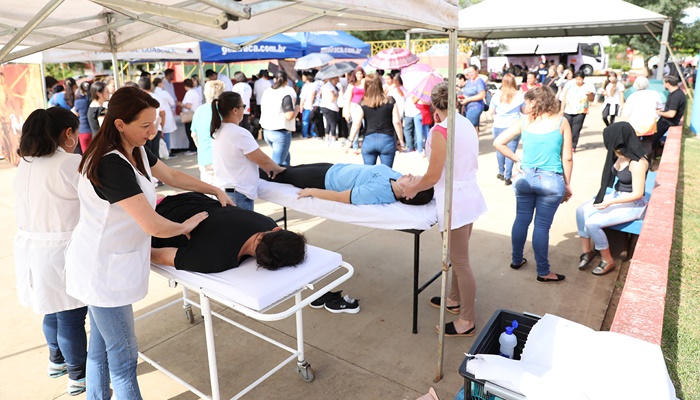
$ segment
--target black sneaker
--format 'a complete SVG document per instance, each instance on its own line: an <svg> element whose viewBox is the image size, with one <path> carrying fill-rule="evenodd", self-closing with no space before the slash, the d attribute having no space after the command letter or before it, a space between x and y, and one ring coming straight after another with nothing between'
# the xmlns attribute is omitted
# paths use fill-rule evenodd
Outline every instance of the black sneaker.
<svg viewBox="0 0 700 400"><path fill-rule="evenodd" d="M359 304L359 300L353 299L346 295L344 297L337 300L326 303L324 306L326 310L332 313L346 313L355 314L359 313L360 309Z"/></svg>
<svg viewBox="0 0 700 400"><path fill-rule="evenodd" d="M321 296L321 297L310 303L310 307L317 309L324 308L324 305L328 302L339 300L342 298L342 290L337 292L328 292Z"/></svg>

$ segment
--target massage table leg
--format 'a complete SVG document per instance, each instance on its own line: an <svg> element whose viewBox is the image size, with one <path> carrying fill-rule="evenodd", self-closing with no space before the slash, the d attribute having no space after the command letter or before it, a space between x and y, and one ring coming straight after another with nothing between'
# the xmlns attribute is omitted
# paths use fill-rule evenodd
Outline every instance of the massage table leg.
<svg viewBox="0 0 700 400"><path fill-rule="evenodd" d="M304 344L303 324L302 309L299 309L296 313L297 348L298 353L297 364L296 370L305 382L311 382L315 379L314 371L309 363L305 361ZM295 295L295 303L298 304L302 301L301 292L297 292Z"/></svg>
<svg viewBox="0 0 700 400"><path fill-rule="evenodd" d="M206 340L211 384L212 400L220 400L220 394L218 378L218 371L216 359L213 325L210 298L203 293L200 293L200 301L202 314L204 319Z"/></svg>

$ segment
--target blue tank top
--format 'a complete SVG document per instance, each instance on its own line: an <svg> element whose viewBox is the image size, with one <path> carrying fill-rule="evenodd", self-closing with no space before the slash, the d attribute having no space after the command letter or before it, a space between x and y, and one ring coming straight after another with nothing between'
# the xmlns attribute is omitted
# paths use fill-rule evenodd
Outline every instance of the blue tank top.
<svg viewBox="0 0 700 400"><path fill-rule="evenodd" d="M522 134L521 135L523 146L523 156L521 160L522 166L526 168L537 168L548 171L559 173L563 173L561 154L563 138L559 128L548 133L540 134L535 134L528 132L525 128L523 120Z"/></svg>

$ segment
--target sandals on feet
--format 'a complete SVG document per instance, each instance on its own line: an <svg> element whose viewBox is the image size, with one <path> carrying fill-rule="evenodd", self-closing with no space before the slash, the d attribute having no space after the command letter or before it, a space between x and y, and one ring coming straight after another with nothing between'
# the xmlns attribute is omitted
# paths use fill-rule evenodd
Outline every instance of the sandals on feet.
<svg viewBox="0 0 700 400"><path fill-rule="evenodd" d="M592 270L592 274L600 276L600 275L604 275L612 271L616 266L617 265L613 262L614 263L609 263L603 260L601 260L599 264Z"/></svg>
<svg viewBox="0 0 700 400"><path fill-rule="evenodd" d="M525 265L527 263L527 259L523 257L522 261L521 263L517 265L513 264L510 264L510 268L513 269L517 270L518 269Z"/></svg>
<svg viewBox="0 0 700 400"><path fill-rule="evenodd" d="M583 270L584 269L588 266L595 256L595 252L591 251L592 252L582 253L580 256L580 261L578 266L579 270Z"/></svg>
<svg viewBox="0 0 700 400"><path fill-rule="evenodd" d="M446 306L446 311L447 311L453 314L458 315L460 312L460 305L457 305L453 306ZM437 297L432 297L429 301L432 306L438 308L440 308L441 302L441 298L436 296Z"/></svg>
<svg viewBox="0 0 700 400"><path fill-rule="evenodd" d="M445 324L445 336L462 337L470 337L475 335L475 326L474 326L466 331L461 333L457 332L453 322L448 322L450 323ZM439 333L439 329L440 328L436 327L436 332Z"/></svg>

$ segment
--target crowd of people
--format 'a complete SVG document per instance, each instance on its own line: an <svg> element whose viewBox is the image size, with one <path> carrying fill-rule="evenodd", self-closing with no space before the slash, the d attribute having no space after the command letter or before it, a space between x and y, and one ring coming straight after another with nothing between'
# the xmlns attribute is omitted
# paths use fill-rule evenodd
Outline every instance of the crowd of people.
<svg viewBox="0 0 700 400"><path fill-rule="evenodd" d="M315 80L315 71L302 71L299 86L281 69L272 77L263 69L253 84L239 71L231 78L208 69L203 87L195 76L184 80L185 94L181 100L175 96L174 71L166 70L163 78L145 75L115 91L111 81L78 84L70 78L50 96L49 108L33 111L23 126L19 150L21 158L14 185L18 231L15 246L19 302L44 315L43 330L49 350L48 375L53 378L69 374L68 393L74 395L87 390L89 398L110 399L112 390L117 398L141 399L136 373L137 347L132 304L147 295L150 260L190 271L215 272L237 267L246 258L255 257L259 266L273 270L304 262L306 240L303 235L278 229L274 221L253 211L260 179L299 186L299 196L356 204L385 204L398 201L414 207L436 200L439 229L444 228L448 108L452 102L460 111L455 116L452 218L450 225L452 282L444 307L458 318L437 329L449 336L471 336L476 333L475 314L476 283L469 259L469 244L473 224L488 208L477 182L480 116L486 108L493 117L493 146L497 150L498 178L514 188L517 214L511 229L511 269L520 269L528 263L523 254L530 225L534 223L532 238L537 282L549 284L565 281L565 276L549 269L549 231L559 206L570 199L574 153L594 91L583 75L559 66L543 67L529 76L519 88L513 74L504 74L500 91L490 96L474 65L457 77L458 97L450 98L446 81L433 87L429 102L416 98L403 87L400 71L367 73L360 67L343 77ZM685 97L673 75L663 79L669 94L665 105L642 76L634 82L635 93L624 102L624 87L612 72L606 80L602 141L607 151L598 194L578 207L575 217L582 250L577 267L583 271L601 254L592 274L605 275L616 267L603 228L639 218L645 211L644 189L646 177L657 143L670 126L678 125L685 112ZM291 164L290 148L293 134L299 130L304 138L316 137L330 143L344 138L346 151L361 147L363 164ZM190 154L196 153L200 180L167 166L158 156L169 156L177 106L184 111ZM422 176L405 175L391 169L398 152L424 153L428 167ZM169 197L158 204L155 187L164 184L191 192ZM356 301L335 291L319 301L346 302L348 313L359 312ZM258 129L271 149L271 157L260 149ZM91 328L89 346L84 324L88 314ZM432 297L429 304L441 308L441 297Z"/></svg>

